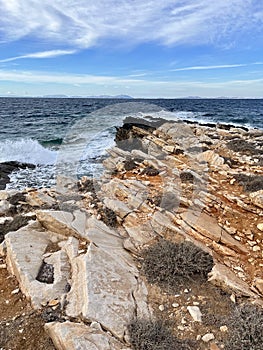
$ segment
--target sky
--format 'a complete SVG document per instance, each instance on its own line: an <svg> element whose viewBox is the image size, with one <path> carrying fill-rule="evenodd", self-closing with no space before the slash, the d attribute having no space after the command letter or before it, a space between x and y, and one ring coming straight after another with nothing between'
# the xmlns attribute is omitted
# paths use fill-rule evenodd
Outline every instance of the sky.
<svg viewBox="0 0 263 350"><path fill-rule="evenodd" d="M117 95L121 94L145 98L173 98L189 96L214 97L221 96L263 98L263 0L95 0L0 0L0 96L38 96L60 94L72 96Z"/></svg>

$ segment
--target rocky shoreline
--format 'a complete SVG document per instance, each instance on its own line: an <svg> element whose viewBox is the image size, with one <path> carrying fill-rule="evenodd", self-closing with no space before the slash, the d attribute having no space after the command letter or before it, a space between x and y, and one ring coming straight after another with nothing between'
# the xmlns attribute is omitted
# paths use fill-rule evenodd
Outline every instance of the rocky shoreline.
<svg viewBox="0 0 263 350"><path fill-rule="evenodd" d="M263 296L263 168L263 132L259 130L209 124L204 125L190 122L142 121L127 119L123 127L116 129L116 146L108 151L108 158L104 161L105 173L100 179L83 178L77 183L67 178L59 178L56 189L26 189L20 192L0 190L0 277L2 282L0 300L5 310L0 321L1 348L6 349L34 348L30 325L7 332L16 320L25 321L35 317L46 332L38 342L38 348L53 349L115 349L144 349L139 337L146 339L151 326L160 329L156 322L170 322L166 346L152 344L152 349L172 349L168 339L182 349L243 349L233 336L230 319L242 305L251 306L261 315ZM18 287L10 291L10 299L6 299L8 288L8 274L16 278ZM12 298L18 298L18 306L9 312L8 305L13 303ZM184 250L178 262L170 252ZM238 347L228 348L230 341ZM17 343L13 344L11 337L17 337ZM173 269L173 264L179 264L180 269ZM173 279L181 274L181 281ZM153 257L149 260L149 247Z"/></svg>

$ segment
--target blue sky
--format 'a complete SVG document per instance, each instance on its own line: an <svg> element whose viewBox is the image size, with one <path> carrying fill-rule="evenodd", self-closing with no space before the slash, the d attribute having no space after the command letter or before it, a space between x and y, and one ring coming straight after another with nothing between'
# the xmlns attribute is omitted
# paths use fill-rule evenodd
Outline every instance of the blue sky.
<svg viewBox="0 0 263 350"><path fill-rule="evenodd" d="M19 95L24 96L34 96L52 94L61 94L83 96L108 94L112 95L126 94L136 97L160 97L173 98L187 96L215 97L219 96L256 97L263 97L263 0L255 0L96 0L0 0L0 95L5 96Z"/></svg>

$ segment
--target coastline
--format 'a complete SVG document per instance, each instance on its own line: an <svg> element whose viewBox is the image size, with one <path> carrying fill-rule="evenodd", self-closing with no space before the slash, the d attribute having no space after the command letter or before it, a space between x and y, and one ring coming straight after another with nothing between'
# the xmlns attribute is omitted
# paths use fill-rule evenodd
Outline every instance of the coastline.
<svg viewBox="0 0 263 350"><path fill-rule="evenodd" d="M137 259L146 247L154 245L162 239L176 244L188 241L213 257L213 268L208 280L229 294L230 303L239 304L245 299L262 306L263 288L262 270L263 190L262 152L263 132L257 129L203 125L197 123L169 122L135 124L131 120L116 131L116 146L109 150L109 156L104 162L105 172L101 180L84 178L77 185L69 180L61 178L56 189L31 190L18 192L1 191L1 228L5 236L0 251L3 260L1 272L7 268L19 280L19 291L11 296L23 299L21 292L30 300L33 308L37 310L49 310L52 322L46 322L45 328L52 339L57 349L76 349L81 337L85 336L88 345L95 336L98 347L106 341L110 349L130 349L127 325L134 317L145 319L166 318L173 308L172 304L178 304L179 313L173 315L174 319L185 318L190 326L175 330L179 338L202 336L197 342L201 350L207 345L202 339L209 327L198 327L186 307L198 302L197 291L189 293L190 287L181 288L178 292L181 297L164 296L163 292L149 283L141 273ZM218 346L227 341L218 327L214 327L212 332L215 337L208 341ZM29 262L25 262L25 254L32 254ZM87 280L80 280L79 275L86 276ZM129 297L124 302L122 293ZM106 306L99 310L104 300ZM29 244L35 244L34 252ZM110 285L111 293L106 290ZM212 302L208 297L207 305ZM109 274L113 280L108 279Z"/></svg>

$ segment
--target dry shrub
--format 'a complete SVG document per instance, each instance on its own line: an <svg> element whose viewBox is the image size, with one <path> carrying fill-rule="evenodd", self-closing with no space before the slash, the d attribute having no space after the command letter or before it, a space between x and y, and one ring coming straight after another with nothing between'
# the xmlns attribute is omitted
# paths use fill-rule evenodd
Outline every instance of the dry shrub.
<svg viewBox="0 0 263 350"><path fill-rule="evenodd" d="M228 327L230 328L229 332L229 336L225 345L225 350L261 350L263 342L263 308L255 305L242 305L237 307L232 316L230 317Z"/></svg>
<svg viewBox="0 0 263 350"><path fill-rule="evenodd" d="M172 333L170 328L167 323L160 321L137 320L133 320L128 326L128 330L130 338L130 342L133 350L195 350L194 343L187 340L180 340L175 337Z"/></svg>
<svg viewBox="0 0 263 350"><path fill-rule="evenodd" d="M165 240L161 240L161 241L145 250L143 252L142 270L149 282L157 284L162 288L173 291L178 287L178 284L183 284L190 281L197 280L206 280L208 274L211 270L213 266L213 260L210 254L205 252L190 242L185 242L178 244Z"/></svg>

